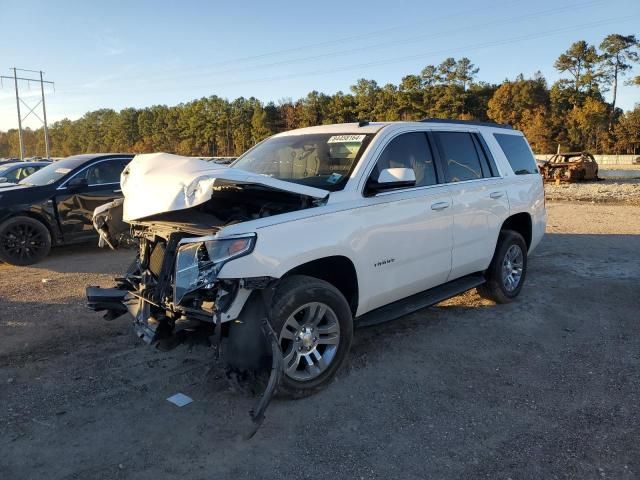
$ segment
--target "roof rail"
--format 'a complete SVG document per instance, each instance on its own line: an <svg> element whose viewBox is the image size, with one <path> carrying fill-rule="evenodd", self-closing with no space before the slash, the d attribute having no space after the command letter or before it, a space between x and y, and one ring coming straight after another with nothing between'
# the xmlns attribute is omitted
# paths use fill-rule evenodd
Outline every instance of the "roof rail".
<svg viewBox="0 0 640 480"><path fill-rule="evenodd" d="M495 122L486 122L470 120L451 119L431 118L421 119L420 122L427 123L447 123L469 125L473 125L491 127L498 128L513 129L512 125L493 123Z"/></svg>

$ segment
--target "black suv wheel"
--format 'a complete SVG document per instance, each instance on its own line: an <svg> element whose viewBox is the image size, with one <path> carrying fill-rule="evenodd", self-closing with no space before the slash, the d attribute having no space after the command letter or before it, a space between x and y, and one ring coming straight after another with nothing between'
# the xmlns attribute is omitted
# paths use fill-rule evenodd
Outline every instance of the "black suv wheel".
<svg viewBox="0 0 640 480"><path fill-rule="evenodd" d="M0 260L13 265L23 266L35 264L45 258L49 253L51 246L51 237L49 231L46 226L39 221L30 217L22 216L17 216L9 219L0 224Z"/></svg>

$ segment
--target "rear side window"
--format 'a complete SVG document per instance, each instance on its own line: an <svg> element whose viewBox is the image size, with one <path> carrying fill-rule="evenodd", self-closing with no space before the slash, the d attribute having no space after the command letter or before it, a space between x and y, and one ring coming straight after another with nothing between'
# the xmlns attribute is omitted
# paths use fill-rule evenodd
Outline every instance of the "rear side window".
<svg viewBox="0 0 640 480"><path fill-rule="evenodd" d="M396 137L386 146L379 159L371 175L372 179L377 179L382 170L390 168L409 168L414 170L416 181L415 187L435 185L437 182L432 153L425 132L414 132L402 134Z"/></svg>
<svg viewBox="0 0 640 480"><path fill-rule="evenodd" d="M439 144L442 159L445 165L446 173L446 182L456 182L479 179L483 178L483 171L480 158L472 137L470 133L464 132L433 132Z"/></svg>
<svg viewBox="0 0 640 480"><path fill-rule="evenodd" d="M513 170L516 175L533 174L537 174L538 172L535 160L527 143L524 137L518 135L498 134L493 134L499 144Z"/></svg>

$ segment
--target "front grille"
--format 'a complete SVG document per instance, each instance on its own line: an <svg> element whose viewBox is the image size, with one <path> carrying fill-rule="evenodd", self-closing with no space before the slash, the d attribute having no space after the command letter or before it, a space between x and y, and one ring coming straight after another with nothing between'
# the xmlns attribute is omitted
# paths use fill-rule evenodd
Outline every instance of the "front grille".
<svg viewBox="0 0 640 480"><path fill-rule="evenodd" d="M157 277L159 277L162 270L163 263L165 255L165 246L163 242L158 242L154 246L149 259L149 270Z"/></svg>

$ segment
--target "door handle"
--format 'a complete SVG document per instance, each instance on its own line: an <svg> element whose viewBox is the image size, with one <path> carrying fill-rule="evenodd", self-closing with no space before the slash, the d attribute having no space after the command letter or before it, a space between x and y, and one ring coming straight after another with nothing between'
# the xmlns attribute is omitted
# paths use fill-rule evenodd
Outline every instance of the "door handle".
<svg viewBox="0 0 640 480"><path fill-rule="evenodd" d="M504 192L496 191L490 193L490 198L494 199L498 199L504 196Z"/></svg>
<svg viewBox="0 0 640 480"><path fill-rule="evenodd" d="M434 203L431 205L431 209L436 211L445 209L449 207L451 203L447 202L436 202L438 203Z"/></svg>
<svg viewBox="0 0 640 480"><path fill-rule="evenodd" d="M117 190L113 190L113 193L120 193L123 191L120 189L115 189Z"/></svg>

